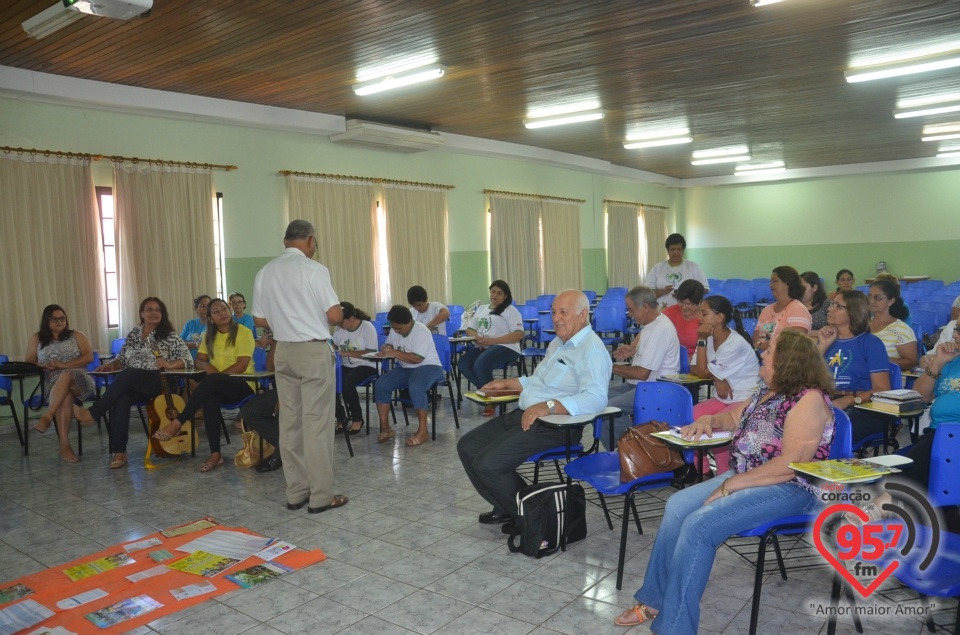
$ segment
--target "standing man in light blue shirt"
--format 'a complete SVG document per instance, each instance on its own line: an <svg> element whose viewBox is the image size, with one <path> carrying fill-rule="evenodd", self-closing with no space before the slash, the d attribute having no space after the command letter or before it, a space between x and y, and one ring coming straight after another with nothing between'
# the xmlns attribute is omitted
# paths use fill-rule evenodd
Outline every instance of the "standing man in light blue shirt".
<svg viewBox="0 0 960 635"><path fill-rule="evenodd" d="M480 514L479 522L486 524L503 524L502 533L511 533L517 512L515 499L518 491L527 485L515 469L532 455L565 444L565 431L545 428L536 421L540 418L552 414L566 414L577 415L601 412L607 406L607 395L612 365L611 355L589 325L589 301L581 291L570 290L559 294L553 302L552 315L557 337L550 343L544 359L538 366L533 376L491 381L482 388L490 390L520 390L519 409L494 418L463 436L458 443L458 452L466 473L479 494L493 506L493 511ZM571 433L571 443L579 443L582 428Z"/></svg>

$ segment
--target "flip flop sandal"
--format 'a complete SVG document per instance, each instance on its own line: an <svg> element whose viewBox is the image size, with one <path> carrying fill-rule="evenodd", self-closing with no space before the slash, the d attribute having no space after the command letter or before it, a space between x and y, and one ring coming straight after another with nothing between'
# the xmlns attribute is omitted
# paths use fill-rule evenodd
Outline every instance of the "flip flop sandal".
<svg viewBox="0 0 960 635"><path fill-rule="evenodd" d="M161 430L157 430L152 437L155 439L162 441L170 441L173 437L165 433ZM179 428L178 431L172 436L176 436L180 432Z"/></svg>
<svg viewBox="0 0 960 635"><path fill-rule="evenodd" d="M382 443L394 439L397 433L392 429L385 437L383 432L377 437L377 443Z"/></svg>
<svg viewBox="0 0 960 635"><path fill-rule="evenodd" d="M118 469L122 467L127 464L127 459L113 459L109 465L110 469Z"/></svg>
<svg viewBox="0 0 960 635"><path fill-rule="evenodd" d="M222 457L219 462L215 463L205 462L199 466L199 472L205 473L211 471L217 467L224 464L224 460Z"/></svg>
<svg viewBox="0 0 960 635"><path fill-rule="evenodd" d="M408 438L405 442L408 447L415 447L423 444L427 442L419 439L415 436L413 436ZM427 440L429 440L429 436L428 438Z"/></svg>
<svg viewBox="0 0 960 635"><path fill-rule="evenodd" d="M317 508L308 508L308 513L321 513L334 508L340 507L348 503L349 499L343 495L334 495L333 500L330 504Z"/></svg>
<svg viewBox="0 0 960 635"><path fill-rule="evenodd" d="M645 621L654 619L656 616L651 613L650 609L641 603L639 603L631 609L637 617L638 621L629 623L621 621L621 617L619 615L615 620L615 624L619 626L624 626L631 627L642 623Z"/></svg>

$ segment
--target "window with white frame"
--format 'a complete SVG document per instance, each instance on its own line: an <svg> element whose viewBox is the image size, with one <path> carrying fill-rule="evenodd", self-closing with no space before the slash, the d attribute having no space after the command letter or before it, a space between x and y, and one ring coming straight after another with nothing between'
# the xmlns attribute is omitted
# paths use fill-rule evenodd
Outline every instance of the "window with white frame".
<svg viewBox="0 0 960 635"><path fill-rule="evenodd" d="M227 284L225 272L225 254L223 234L223 194L218 192L215 199L213 211L214 233L214 243L216 266L216 291L219 298L226 300L228 297Z"/></svg>
<svg viewBox="0 0 960 635"><path fill-rule="evenodd" d="M111 187L97 187L96 192L100 215L100 222L103 250L103 268L105 296L108 318L108 328L119 328L119 308L116 241L113 192Z"/></svg>
<svg viewBox="0 0 960 635"><path fill-rule="evenodd" d="M385 310L391 296L391 292L388 255L387 246L387 236L385 210L380 201L376 201L377 209L376 225L377 239L377 264L376 262L378 276L377 283L378 303Z"/></svg>

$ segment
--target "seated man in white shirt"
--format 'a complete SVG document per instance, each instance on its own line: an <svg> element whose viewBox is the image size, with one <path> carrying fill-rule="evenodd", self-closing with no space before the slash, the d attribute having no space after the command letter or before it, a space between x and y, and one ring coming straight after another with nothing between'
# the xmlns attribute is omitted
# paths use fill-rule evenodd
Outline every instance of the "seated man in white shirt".
<svg viewBox="0 0 960 635"><path fill-rule="evenodd" d="M486 524L502 524L503 533L511 533L516 514L516 493L527 484L515 470L532 455L565 444L565 431L544 428L537 419L552 414L584 414L601 412L607 405L607 391L612 364L608 351L589 325L589 303L583 292L571 290L557 295L551 308L557 337L549 344L544 359L537 367L533 376L493 381L482 387L486 390L519 390L519 409L494 418L464 435L457 444L460 459L469 478L480 495L493 506L493 510L480 515L479 522ZM582 428L571 432L571 443L579 444Z"/></svg>
<svg viewBox="0 0 960 635"><path fill-rule="evenodd" d="M406 445L412 447L425 443L430 439L427 418L429 406L428 392L431 387L444 379L445 375L431 332L422 323L414 321L409 308L396 304L389 311L387 317L391 327L391 332L380 352L382 356L395 358L398 363L393 369L378 378L374 386L380 425L378 443L390 440L397 435L389 423L390 404L394 391L400 388L407 388L419 423L417 434L406 439Z"/></svg>
<svg viewBox="0 0 960 635"><path fill-rule="evenodd" d="M616 440L629 427L633 425L634 402L637 384L642 381L656 381L659 376L679 373L680 364L680 345L676 329L671 321L660 312L655 292L646 286L636 286L627 293L626 302L628 313L643 328L637 340L631 345L623 345L612 353L617 360L633 359L629 366L613 365L613 375L626 378L627 382L613 384L609 390L609 406L620 408L626 416L618 418L614 429ZM609 422L604 422L604 430L600 442L609 442ZM611 451L617 448L606 448Z"/></svg>
<svg viewBox="0 0 960 635"><path fill-rule="evenodd" d="M423 324L431 331L446 336L446 323L450 316L449 309L440 302L429 302L427 292L424 287L418 285L408 288L407 299L414 320Z"/></svg>

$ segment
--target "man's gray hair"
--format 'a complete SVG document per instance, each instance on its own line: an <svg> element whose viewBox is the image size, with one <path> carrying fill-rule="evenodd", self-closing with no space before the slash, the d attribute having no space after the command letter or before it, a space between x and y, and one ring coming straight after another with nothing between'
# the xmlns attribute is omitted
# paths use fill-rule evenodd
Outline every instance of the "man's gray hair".
<svg viewBox="0 0 960 635"><path fill-rule="evenodd" d="M567 289L560 292L562 293L560 294L569 292L576 294L576 304L575 308L577 315L585 311L589 311L590 303L586 295L581 291L574 289Z"/></svg>
<svg viewBox="0 0 960 635"><path fill-rule="evenodd" d="M657 308L658 306L657 298L655 293L651 288L644 286L635 286L628 292L626 297L639 309L645 304L652 308Z"/></svg>
<svg viewBox="0 0 960 635"><path fill-rule="evenodd" d="M284 238L285 241L294 241L305 240L312 236L316 237L316 231L314 226L307 220L297 219L288 224Z"/></svg>

